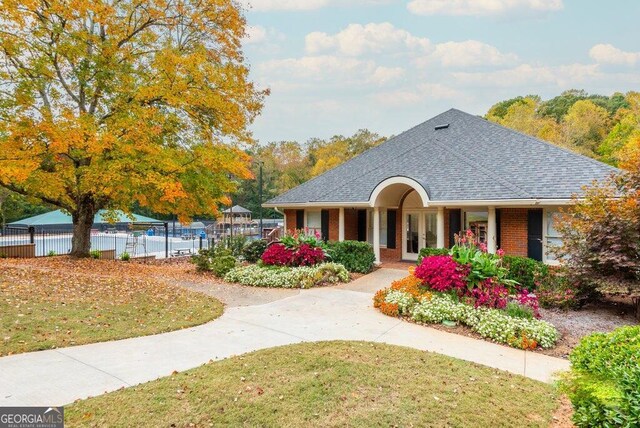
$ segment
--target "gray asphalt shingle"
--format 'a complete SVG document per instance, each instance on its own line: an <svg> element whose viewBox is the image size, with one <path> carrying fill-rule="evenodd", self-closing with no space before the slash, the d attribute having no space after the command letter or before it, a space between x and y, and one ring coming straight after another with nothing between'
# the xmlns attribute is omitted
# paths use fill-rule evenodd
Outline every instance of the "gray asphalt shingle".
<svg viewBox="0 0 640 428"><path fill-rule="evenodd" d="M318 202L337 203L366 202L377 185L385 179L397 176L411 177L423 186L432 201L528 199L566 199L581 192L583 186L604 178L619 170L608 165L490 122L482 118L452 108L323 174L267 202L274 205L280 204ZM435 130L436 125L450 124L448 128Z"/></svg>

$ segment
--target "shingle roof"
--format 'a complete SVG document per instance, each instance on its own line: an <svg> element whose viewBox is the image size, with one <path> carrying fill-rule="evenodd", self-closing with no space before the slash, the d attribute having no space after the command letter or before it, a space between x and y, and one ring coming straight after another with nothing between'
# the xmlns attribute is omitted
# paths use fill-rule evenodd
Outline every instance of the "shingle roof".
<svg viewBox="0 0 640 428"><path fill-rule="evenodd" d="M267 202L271 205L318 202L352 203L368 201L373 190L383 180L397 176L409 177L423 186L431 201L455 201L533 199L568 199L574 194L580 194L582 186L605 178L618 170L613 167L456 109L451 109L409 130L323 174ZM448 124L447 128L436 130L435 127Z"/></svg>

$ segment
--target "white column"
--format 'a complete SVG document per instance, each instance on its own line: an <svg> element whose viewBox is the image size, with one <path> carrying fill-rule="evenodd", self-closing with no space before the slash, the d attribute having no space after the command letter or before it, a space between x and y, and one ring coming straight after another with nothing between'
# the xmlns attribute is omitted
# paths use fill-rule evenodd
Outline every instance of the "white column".
<svg viewBox="0 0 640 428"><path fill-rule="evenodd" d="M488 252L494 254L497 250L497 234L496 215L496 211L495 207L488 207L488 215L487 238L487 248Z"/></svg>
<svg viewBox="0 0 640 428"><path fill-rule="evenodd" d="M339 233L338 240L340 241L344 241L345 239L345 215L344 208L339 208Z"/></svg>
<svg viewBox="0 0 640 428"><path fill-rule="evenodd" d="M445 220L444 207L438 207L437 216L437 248L445 248Z"/></svg>
<svg viewBox="0 0 640 428"><path fill-rule="evenodd" d="M380 251L380 218L379 211L380 211L378 207L374 207L373 214L373 243L375 258L375 264L381 264Z"/></svg>

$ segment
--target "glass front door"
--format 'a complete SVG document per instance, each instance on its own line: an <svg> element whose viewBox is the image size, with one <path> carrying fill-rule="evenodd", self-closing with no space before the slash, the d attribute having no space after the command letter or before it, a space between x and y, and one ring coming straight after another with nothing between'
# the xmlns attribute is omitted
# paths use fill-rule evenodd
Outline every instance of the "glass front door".
<svg viewBox="0 0 640 428"><path fill-rule="evenodd" d="M414 211L416 212L407 211L404 215L403 248L403 259L410 260L417 260L420 249L427 247L431 247L435 248L437 244L437 214L434 212Z"/></svg>

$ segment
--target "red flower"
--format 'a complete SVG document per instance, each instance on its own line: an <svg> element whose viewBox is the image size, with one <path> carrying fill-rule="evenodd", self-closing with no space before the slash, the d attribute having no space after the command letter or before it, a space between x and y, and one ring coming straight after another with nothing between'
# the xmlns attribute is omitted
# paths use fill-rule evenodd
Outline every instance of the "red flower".
<svg viewBox="0 0 640 428"><path fill-rule="evenodd" d="M454 289L460 290L466 288L466 282L467 268L458 264L450 255L443 255L439 256L432 256L424 258L421 263L415 270L414 275L418 278L422 279L427 285L434 290L442 292Z"/></svg>
<svg viewBox="0 0 640 428"><path fill-rule="evenodd" d="M293 261L294 253L293 249L289 249L282 244L277 243L270 246L266 249L262 256L262 260L264 264L270 265L283 266L291 265Z"/></svg>

